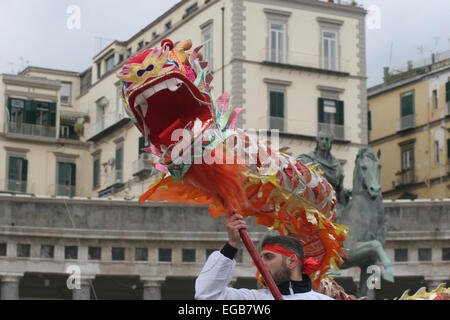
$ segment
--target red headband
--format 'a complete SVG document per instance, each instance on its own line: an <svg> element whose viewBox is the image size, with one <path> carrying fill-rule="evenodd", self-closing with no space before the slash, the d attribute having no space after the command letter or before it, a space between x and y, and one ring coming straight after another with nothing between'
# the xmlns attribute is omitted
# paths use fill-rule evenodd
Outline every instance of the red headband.
<svg viewBox="0 0 450 320"><path fill-rule="evenodd" d="M305 263L294 253L289 250L282 247L278 245L272 244L268 244L264 246L262 250L270 251L276 253L289 257L293 255L295 255L297 259L303 266L303 273L308 274L312 273L316 271L320 268L320 266L317 261L317 260L311 257L307 259L306 259Z"/></svg>

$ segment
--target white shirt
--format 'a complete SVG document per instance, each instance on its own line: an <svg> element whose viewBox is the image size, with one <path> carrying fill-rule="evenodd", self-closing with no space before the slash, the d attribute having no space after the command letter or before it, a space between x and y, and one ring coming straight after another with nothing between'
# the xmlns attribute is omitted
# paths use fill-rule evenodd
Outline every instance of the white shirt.
<svg viewBox="0 0 450 320"><path fill-rule="evenodd" d="M231 282L234 271L236 261L228 258L218 251L214 251L209 257L198 277L195 284L195 299L200 300L274 300L273 296L269 289L237 289L226 286ZM303 293L293 293L291 288L291 295L283 295L283 300L335 300L327 296L313 291Z"/></svg>

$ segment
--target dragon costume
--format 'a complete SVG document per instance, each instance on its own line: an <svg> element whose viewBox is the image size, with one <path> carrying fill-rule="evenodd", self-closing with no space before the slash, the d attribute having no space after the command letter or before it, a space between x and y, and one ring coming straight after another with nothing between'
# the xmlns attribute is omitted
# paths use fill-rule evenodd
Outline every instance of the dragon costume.
<svg viewBox="0 0 450 320"><path fill-rule="evenodd" d="M169 40L164 40L159 48L149 49L130 59L117 75L123 83L123 95L128 114L149 145L145 150L160 158L155 166L161 173L161 177L141 196L139 201L162 201L195 204L208 204L212 217L238 212L244 216L256 218L256 223L277 231L281 234L294 236L304 244L305 258L313 257L319 262L319 269L310 275L315 287L319 287L320 280L333 265L337 267L345 255L341 244L346 238L346 227L333 223L337 200L333 188L317 171L270 146L276 140L276 136L267 137L235 128L240 109L231 110L229 106L230 97L226 92L216 100L211 83L213 78L201 56L199 47L191 51L192 44L189 40L175 45Z"/></svg>

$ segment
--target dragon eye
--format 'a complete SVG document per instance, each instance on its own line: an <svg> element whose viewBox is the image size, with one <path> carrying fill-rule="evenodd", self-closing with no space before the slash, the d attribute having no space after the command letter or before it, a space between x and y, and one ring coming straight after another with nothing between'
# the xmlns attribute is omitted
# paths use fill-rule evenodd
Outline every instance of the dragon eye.
<svg viewBox="0 0 450 320"><path fill-rule="evenodd" d="M137 71L137 75L140 77L146 72L150 72L154 69L154 65L152 64L151 64L145 69L141 69Z"/></svg>

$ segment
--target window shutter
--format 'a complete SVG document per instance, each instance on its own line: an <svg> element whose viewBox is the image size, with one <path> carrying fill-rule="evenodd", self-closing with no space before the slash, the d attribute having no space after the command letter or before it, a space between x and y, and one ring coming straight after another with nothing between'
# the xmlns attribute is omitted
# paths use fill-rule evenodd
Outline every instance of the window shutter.
<svg viewBox="0 0 450 320"><path fill-rule="evenodd" d="M412 94L402 97L401 102L401 116L403 117L414 114L414 108L413 106L414 96L415 95Z"/></svg>
<svg viewBox="0 0 450 320"><path fill-rule="evenodd" d="M17 177L18 161L20 159L13 157L9 157L9 168L8 179L11 180L15 181L20 177Z"/></svg>
<svg viewBox="0 0 450 320"><path fill-rule="evenodd" d="M24 159L21 159L22 163L22 173L21 171L22 175L22 181L26 182L27 180L27 172L28 164L28 160Z"/></svg>
<svg viewBox="0 0 450 320"><path fill-rule="evenodd" d="M67 182L66 175L66 169L65 165L67 164L60 162L58 162L58 185L62 186L66 185L66 180Z"/></svg>
<svg viewBox="0 0 450 320"><path fill-rule="evenodd" d="M33 124L37 123L36 122L36 110L37 106L36 101L34 101L26 100L24 104L24 123Z"/></svg>
<svg viewBox="0 0 450 320"><path fill-rule="evenodd" d="M122 162L123 150L122 148L118 148L117 150L116 148L116 153L115 166L116 170L122 170Z"/></svg>
<svg viewBox="0 0 450 320"><path fill-rule="evenodd" d="M372 129L372 122L371 115L371 111L368 111L368 130L371 131Z"/></svg>
<svg viewBox="0 0 450 320"><path fill-rule="evenodd" d="M50 103L50 111L49 115L50 121L50 126L52 127L56 127L56 103Z"/></svg>
<svg viewBox="0 0 450 320"><path fill-rule="evenodd" d="M139 148L138 152L139 152L138 154L140 155L145 152L141 150L144 148L145 148L145 139L142 135L140 138L139 136Z"/></svg>
<svg viewBox="0 0 450 320"><path fill-rule="evenodd" d="M318 101L318 122L320 123L324 123L324 100L323 98L319 98Z"/></svg>
<svg viewBox="0 0 450 320"><path fill-rule="evenodd" d="M344 101L336 101L336 124L339 125L343 126L344 124Z"/></svg>
<svg viewBox="0 0 450 320"><path fill-rule="evenodd" d="M71 168L71 186L76 186L76 164L70 163L72 164L69 164Z"/></svg>
<svg viewBox="0 0 450 320"><path fill-rule="evenodd" d="M7 104L9 116L9 119L7 120L11 120L11 116L12 104L12 99L9 97L8 96Z"/></svg>
<svg viewBox="0 0 450 320"><path fill-rule="evenodd" d="M450 81L446 83L446 100L447 102L450 101Z"/></svg>
<svg viewBox="0 0 450 320"><path fill-rule="evenodd" d="M93 175L93 186L94 188L98 186L99 186L99 175L100 163L99 159L95 159L93 163L94 170Z"/></svg>
<svg viewBox="0 0 450 320"><path fill-rule="evenodd" d="M284 93L280 92L271 91L270 94L270 116L273 117L284 118Z"/></svg>
<svg viewBox="0 0 450 320"><path fill-rule="evenodd" d="M447 148L448 158L450 161L450 139L447 139Z"/></svg>

